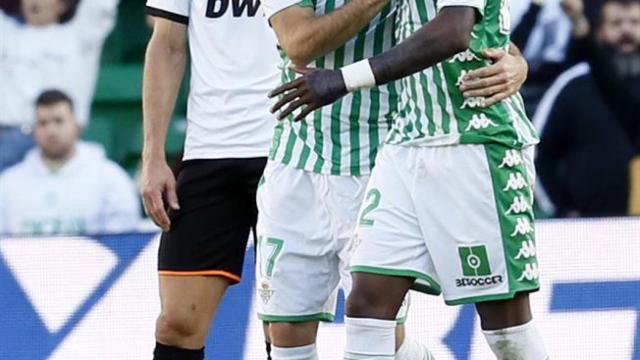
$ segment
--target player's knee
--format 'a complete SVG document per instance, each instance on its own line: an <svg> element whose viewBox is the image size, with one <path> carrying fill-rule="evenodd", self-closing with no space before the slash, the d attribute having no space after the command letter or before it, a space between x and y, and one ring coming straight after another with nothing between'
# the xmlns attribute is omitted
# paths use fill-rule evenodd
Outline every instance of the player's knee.
<svg viewBox="0 0 640 360"><path fill-rule="evenodd" d="M178 342L184 339L202 338L204 342L206 335L206 329L203 329L198 320L198 317L193 314L191 314L187 311L170 309L165 309L160 315L157 321L156 330L156 336L158 340L164 341L164 343L171 344Z"/></svg>
<svg viewBox="0 0 640 360"><path fill-rule="evenodd" d="M346 309L347 316L352 317L366 318L385 319L391 320L396 318L397 313L397 309L384 297L382 293L371 289L361 288L354 287L354 288L347 300Z"/></svg>
<svg viewBox="0 0 640 360"><path fill-rule="evenodd" d="M279 322L270 323L270 332L272 345L286 347L296 347L309 345L315 343L317 331L317 323L313 322L301 322L297 323Z"/></svg>
<svg viewBox="0 0 640 360"><path fill-rule="evenodd" d="M512 327L524 324L528 322L532 319L528 293L518 293L513 299L505 300L484 302L475 304L477 311L481 320L481 327L485 330L494 330Z"/></svg>

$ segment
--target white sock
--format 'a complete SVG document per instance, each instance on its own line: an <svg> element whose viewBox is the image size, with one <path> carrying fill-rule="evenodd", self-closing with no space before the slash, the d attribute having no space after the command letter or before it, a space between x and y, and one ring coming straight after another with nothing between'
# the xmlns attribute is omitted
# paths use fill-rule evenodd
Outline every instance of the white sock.
<svg viewBox="0 0 640 360"><path fill-rule="evenodd" d="M435 360L435 358L423 344L406 336L401 346L398 350L395 355L395 360Z"/></svg>
<svg viewBox="0 0 640 360"><path fill-rule="evenodd" d="M395 352L395 336L396 320L385 320L361 318L345 318L347 336L344 360L394 360Z"/></svg>
<svg viewBox="0 0 640 360"><path fill-rule="evenodd" d="M488 343L498 360L548 360L549 358L543 342L532 321L525 324L500 330L484 331L483 332Z"/></svg>
<svg viewBox="0 0 640 360"><path fill-rule="evenodd" d="M315 342L314 344L298 347L287 347L289 348L274 346L272 344L271 355L272 360L318 360L316 346Z"/></svg>

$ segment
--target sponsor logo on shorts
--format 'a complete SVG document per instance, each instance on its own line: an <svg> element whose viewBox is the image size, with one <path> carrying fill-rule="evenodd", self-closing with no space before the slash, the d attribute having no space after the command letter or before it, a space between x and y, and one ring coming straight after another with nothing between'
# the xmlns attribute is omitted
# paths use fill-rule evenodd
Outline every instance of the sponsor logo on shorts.
<svg viewBox="0 0 640 360"><path fill-rule="evenodd" d="M476 278L468 278L456 279L456 287L479 286L484 286L501 284L503 281L502 275L497 275L493 276Z"/></svg>
<svg viewBox="0 0 640 360"><path fill-rule="evenodd" d="M530 263L526 264L522 274L521 275L518 279L519 282L528 281L533 281L538 279L539 277L539 273L538 264L534 262L535 263Z"/></svg>
<svg viewBox="0 0 640 360"><path fill-rule="evenodd" d="M464 276L484 276L491 275L491 271L486 248L483 244L478 246L464 247L459 247L458 249Z"/></svg>
<svg viewBox="0 0 640 360"><path fill-rule="evenodd" d="M503 282L503 275L492 275L492 273L486 247L485 245L476 245L478 246L462 247L458 248L459 255L462 267L463 278L456 279L456 287L497 285Z"/></svg>
<svg viewBox="0 0 640 360"><path fill-rule="evenodd" d="M265 305L266 304L270 301L270 300L272 296L275 291L271 288L271 284L266 281L262 281L258 290L260 297Z"/></svg>

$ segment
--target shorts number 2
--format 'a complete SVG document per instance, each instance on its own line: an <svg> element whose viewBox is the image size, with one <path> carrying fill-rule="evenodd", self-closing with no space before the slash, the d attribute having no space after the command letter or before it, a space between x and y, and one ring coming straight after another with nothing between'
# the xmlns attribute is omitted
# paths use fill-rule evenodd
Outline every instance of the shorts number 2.
<svg viewBox="0 0 640 360"><path fill-rule="evenodd" d="M363 209L362 214L360 220L360 225L369 226L373 226L375 221L367 216L375 209L379 206L381 199L381 192L377 189L371 189L367 194L365 202L369 202L369 204Z"/></svg>

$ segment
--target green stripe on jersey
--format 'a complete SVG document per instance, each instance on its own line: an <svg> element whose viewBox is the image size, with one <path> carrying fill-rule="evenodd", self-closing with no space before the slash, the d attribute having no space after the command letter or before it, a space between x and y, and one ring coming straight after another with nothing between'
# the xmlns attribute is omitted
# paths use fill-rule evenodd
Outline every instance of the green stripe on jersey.
<svg viewBox="0 0 640 360"><path fill-rule="evenodd" d="M483 107L484 98L464 98L458 87L463 76L468 72L490 63L481 56L483 50L489 48L500 48L507 49L509 44L509 12L507 0L486 0L483 8L479 10L483 15L474 28L469 49L435 66L415 74L400 82L401 88L400 112L386 141L392 144L423 146L438 146L443 145L497 143L514 148L523 148L538 142L538 137L525 113L523 104L519 96L515 96L491 107ZM395 40L400 43L437 16L437 0L399 0ZM457 2L458 6L465 6L465 0ZM469 5L478 1L468 0Z"/></svg>
<svg viewBox="0 0 640 360"><path fill-rule="evenodd" d="M271 152L271 159L305 170L324 174L357 176L370 173L380 141L385 138L394 118L394 113L398 108L398 94L395 83L380 87L350 94L331 106L316 110L303 121L295 124L288 119L277 125ZM390 48L395 40L393 33L396 7L388 4L379 15L375 17L369 25L343 46L315 60L309 67L332 69L338 69L343 66L378 54ZM350 0L319 0L312 3L317 16L324 15L343 5ZM282 64L283 82L294 80L296 75L287 70L292 62L284 55ZM311 3L307 0L304 5Z"/></svg>

